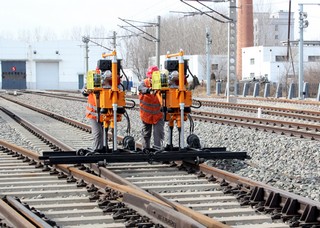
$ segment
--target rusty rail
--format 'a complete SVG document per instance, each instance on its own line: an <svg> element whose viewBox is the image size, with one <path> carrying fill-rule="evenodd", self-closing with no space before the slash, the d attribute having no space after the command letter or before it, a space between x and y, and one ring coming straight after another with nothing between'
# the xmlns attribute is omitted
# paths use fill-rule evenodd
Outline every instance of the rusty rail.
<svg viewBox="0 0 320 228"><path fill-rule="evenodd" d="M124 194L129 194L139 198L142 198L160 206L165 207L172 208L170 205L142 190L121 184L116 183L112 181L104 179L95 175L88 173L77 168L66 165L55 165L55 168L86 182L90 183L103 189L107 188L111 188ZM191 218L206 227L226 228L227 226L220 222L194 211L193 210L183 206L176 203L176 207L177 211ZM1 145L9 149L17 152L22 154L26 156L33 154L33 158L39 162L39 155L33 152L9 143L0 139L0 145ZM177 220L181 220L178 216Z"/></svg>
<svg viewBox="0 0 320 228"><path fill-rule="evenodd" d="M13 225L16 227L27 228L36 228L37 226L33 224L20 214L4 201L5 200L0 199L0 214L2 214L3 215L5 220L3 221L2 222L2 223L6 223L7 222L11 224L6 224L8 227L12 224Z"/></svg>

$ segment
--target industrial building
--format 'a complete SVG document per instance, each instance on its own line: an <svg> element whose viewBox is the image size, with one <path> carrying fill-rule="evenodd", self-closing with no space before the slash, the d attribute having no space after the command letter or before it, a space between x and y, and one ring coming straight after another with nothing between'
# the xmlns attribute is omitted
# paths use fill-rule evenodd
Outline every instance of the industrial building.
<svg viewBox="0 0 320 228"><path fill-rule="evenodd" d="M66 90L76 90L82 88L85 80L86 56L84 43L77 41L64 40L56 41L48 41L29 43L18 41L4 40L0 40L0 70L1 74L0 81L0 89L21 89ZM190 71L201 80L205 80L205 68L206 64L204 55L185 56L189 61ZM218 78L223 78L227 72L227 56L211 56L213 74ZM88 69L95 69L97 64L97 60L101 59L101 54L107 51L99 46L90 46L89 50ZM138 79L129 69L125 69L126 74L136 88L138 84ZM164 61L166 56L161 56L161 65Z"/></svg>
<svg viewBox="0 0 320 228"><path fill-rule="evenodd" d="M287 46L255 46L253 47L242 48L242 80L246 81L256 79L267 79L272 82L281 82L284 77L288 77L290 78L297 77L299 68L299 55L297 46L292 46L291 51L293 56L288 61L287 56ZM304 69L315 67L319 67L320 61L320 41L310 41L305 43L303 57Z"/></svg>
<svg viewBox="0 0 320 228"><path fill-rule="evenodd" d="M259 12L253 14L253 27L254 41L253 46L283 46L283 41L287 41L289 36L291 40L294 38L295 25L294 14L295 13L291 12L291 16L288 11L281 10L274 13L263 13ZM289 16L290 16L290 28L288 28ZM288 31L290 33L288 37Z"/></svg>
<svg viewBox="0 0 320 228"><path fill-rule="evenodd" d="M242 0L239 4L245 6L238 11L237 62L237 81L251 81L255 79L265 79L271 82L281 82L283 77L289 78L297 75L299 68L299 58L298 41L292 41L294 32L294 14L281 10L275 13L252 13L252 0ZM0 39L0 88L5 89L80 89L84 85L86 70L86 54L83 42L66 40L56 41L46 41L30 43ZM209 59L211 79L218 80L226 80L228 71L228 55L211 55ZM320 41L304 41L304 47L303 60L305 68L318 66L320 61ZM199 81L207 80L206 69L207 64L205 55L189 55L183 57L189 60L188 64L191 72L198 77ZM88 69L95 69L97 60L101 59L101 54L107 51L103 47L89 45ZM133 86L137 86L138 78L128 68L126 71L130 80L133 81ZM290 43L291 49L287 49L288 39L288 21L290 21ZM162 69L165 56L160 56L160 69ZM155 56L150 59L150 64L155 63ZM288 60L288 50L290 55Z"/></svg>
<svg viewBox="0 0 320 228"><path fill-rule="evenodd" d="M0 39L0 71L1 75L0 80L0 88L5 89L42 89L47 90L62 89L79 89L83 87L85 78L86 58L84 43L77 41L71 41L67 40L59 41L46 41L30 43ZM90 47L90 52L88 60L88 69L95 69L97 64L97 60L101 58L101 54L107 50L97 46Z"/></svg>

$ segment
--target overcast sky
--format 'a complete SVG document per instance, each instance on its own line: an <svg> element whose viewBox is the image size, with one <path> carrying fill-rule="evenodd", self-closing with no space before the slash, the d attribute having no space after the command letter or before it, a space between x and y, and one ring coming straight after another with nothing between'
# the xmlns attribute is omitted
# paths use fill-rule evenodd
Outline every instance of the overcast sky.
<svg viewBox="0 0 320 228"><path fill-rule="evenodd" d="M14 37L20 32L40 28L51 31L59 36L65 33L72 28L89 26L94 27L104 26L113 31L117 31L121 30L117 25L126 25L117 18L129 19L141 21L156 22L156 15L165 16L173 13L170 11L195 11L183 3L179 0L90 0L53 0L1 0L0 17L1 24L0 29L0 36L7 37L3 34L9 34ZM308 12L309 27L305 31L305 39L316 39L320 40L320 5L304 5L304 11ZM252 0L255 5L259 4L259 8L271 9L273 11L284 10L288 10L288 4L289 0ZM292 0L292 9L295 13L296 23L298 20L298 3L316 3L320 4L320 0ZM225 3L213 3L222 7L228 5ZM299 29L296 24L295 29L297 32ZM195 6L200 8L200 4Z"/></svg>

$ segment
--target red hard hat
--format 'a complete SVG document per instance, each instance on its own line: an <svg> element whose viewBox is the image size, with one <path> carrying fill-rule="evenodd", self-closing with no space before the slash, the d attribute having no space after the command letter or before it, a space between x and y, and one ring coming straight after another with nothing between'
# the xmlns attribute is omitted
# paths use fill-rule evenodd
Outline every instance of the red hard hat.
<svg viewBox="0 0 320 228"><path fill-rule="evenodd" d="M147 71L146 75L148 78L152 78L152 73L155 71L159 71L158 67L156 66L150 66Z"/></svg>

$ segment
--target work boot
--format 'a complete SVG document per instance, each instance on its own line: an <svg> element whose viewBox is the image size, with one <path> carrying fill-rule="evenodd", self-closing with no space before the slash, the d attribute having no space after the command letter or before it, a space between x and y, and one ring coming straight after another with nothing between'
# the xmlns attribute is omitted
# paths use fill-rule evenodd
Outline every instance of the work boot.
<svg viewBox="0 0 320 228"><path fill-rule="evenodd" d="M102 153L107 153L107 149L104 145L101 149L97 149L93 151L96 153L99 153L104 154Z"/></svg>

